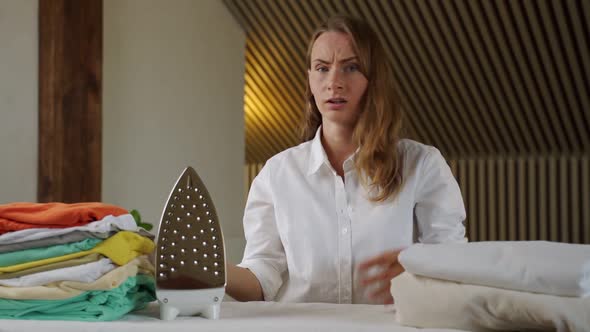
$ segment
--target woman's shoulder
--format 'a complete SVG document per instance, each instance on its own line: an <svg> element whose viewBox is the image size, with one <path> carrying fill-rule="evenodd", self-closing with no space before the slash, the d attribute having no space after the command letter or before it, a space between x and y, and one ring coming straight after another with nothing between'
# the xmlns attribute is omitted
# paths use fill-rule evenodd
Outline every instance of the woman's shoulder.
<svg viewBox="0 0 590 332"><path fill-rule="evenodd" d="M428 155L434 153L440 153L436 147L419 142L414 140L408 139L401 139L398 143L398 148L399 152L403 153L406 159L408 158L415 159L423 159Z"/></svg>
<svg viewBox="0 0 590 332"><path fill-rule="evenodd" d="M286 149L276 154L268 160L281 161L286 159L295 158L299 159L304 155L308 154L311 148L312 141L307 141Z"/></svg>
<svg viewBox="0 0 590 332"><path fill-rule="evenodd" d="M405 173L409 175L420 169L424 171L429 168L438 166L445 161L440 152L436 147L413 140L409 139L403 139L398 142L398 152L403 155L404 169Z"/></svg>
<svg viewBox="0 0 590 332"><path fill-rule="evenodd" d="M276 154L268 159L265 164L265 167L269 167L275 169L281 168L287 165L291 167L302 167L307 164L308 159L310 154L312 141L307 141L286 149Z"/></svg>

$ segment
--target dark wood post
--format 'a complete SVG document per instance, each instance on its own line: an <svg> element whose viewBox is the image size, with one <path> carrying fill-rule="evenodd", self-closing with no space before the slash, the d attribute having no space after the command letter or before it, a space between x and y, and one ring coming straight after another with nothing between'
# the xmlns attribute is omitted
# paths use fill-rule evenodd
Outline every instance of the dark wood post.
<svg viewBox="0 0 590 332"><path fill-rule="evenodd" d="M102 0L39 0L39 150L38 173L38 202L58 201L67 202L101 201L102 142L102 116L101 112L102 80L102 35L103 5Z"/></svg>

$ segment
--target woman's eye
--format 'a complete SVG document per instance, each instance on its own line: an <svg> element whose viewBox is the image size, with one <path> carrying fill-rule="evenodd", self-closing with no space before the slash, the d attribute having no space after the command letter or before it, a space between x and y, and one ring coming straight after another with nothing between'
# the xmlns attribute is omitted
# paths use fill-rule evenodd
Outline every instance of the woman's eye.
<svg viewBox="0 0 590 332"><path fill-rule="evenodd" d="M315 68L317 69L316 70L319 72L328 72L329 69L325 66L319 66Z"/></svg>
<svg viewBox="0 0 590 332"><path fill-rule="evenodd" d="M349 64L344 67L344 71L347 72L355 72L359 70L359 66L356 64Z"/></svg>

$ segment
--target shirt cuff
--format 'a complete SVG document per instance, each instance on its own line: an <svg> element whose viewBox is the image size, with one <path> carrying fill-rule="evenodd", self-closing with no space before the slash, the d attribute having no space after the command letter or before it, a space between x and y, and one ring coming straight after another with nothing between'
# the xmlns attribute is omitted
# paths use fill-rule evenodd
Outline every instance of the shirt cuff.
<svg viewBox="0 0 590 332"><path fill-rule="evenodd" d="M236 265L248 269L255 275L259 282L263 292L263 296L265 301L274 301L277 294L283 282L281 275L270 263L265 262L262 260L248 260Z"/></svg>

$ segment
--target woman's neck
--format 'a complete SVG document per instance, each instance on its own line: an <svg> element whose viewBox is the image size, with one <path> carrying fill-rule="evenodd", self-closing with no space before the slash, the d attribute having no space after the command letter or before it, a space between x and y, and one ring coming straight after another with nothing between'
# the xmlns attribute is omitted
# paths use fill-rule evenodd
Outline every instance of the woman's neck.
<svg viewBox="0 0 590 332"><path fill-rule="evenodd" d="M349 128L338 126L322 126L322 144L329 160L332 166L339 176L343 177L344 172L343 169L343 162L356 151L357 147L353 140L353 128Z"/></svg>

